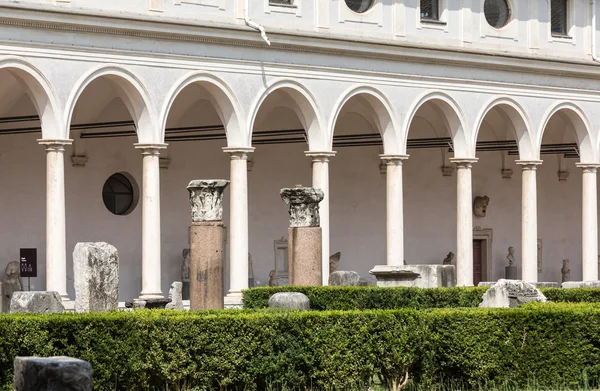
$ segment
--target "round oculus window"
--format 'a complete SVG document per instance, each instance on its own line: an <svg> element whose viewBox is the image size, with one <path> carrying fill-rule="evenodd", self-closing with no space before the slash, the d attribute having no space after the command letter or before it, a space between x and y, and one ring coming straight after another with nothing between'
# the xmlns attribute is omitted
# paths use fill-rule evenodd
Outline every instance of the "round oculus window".
<svg viewBox="0 0 600 391"><path fill-rule="evenodd" d="M497 29L505 26L509 22L510 18L510 8L507 0L484 0L484 14L487 22L491 26Z"/></svg>
<svg viewBox="0 0 600 391"><path fill-rule="evenodd" d="M354 12L359 13L363 13L370 9L373 5L375 1L376 0L345 0L347 6Z"/></svg>
<svg viewBox="0 0 600 391"><path fill-rule="evenodd" d="M126 215L133 211L137 204L139 191L135 182L127 173L115 173L108 178L104 184L102 192L102 196L105 207L112 213L116 215Z"/></svg>

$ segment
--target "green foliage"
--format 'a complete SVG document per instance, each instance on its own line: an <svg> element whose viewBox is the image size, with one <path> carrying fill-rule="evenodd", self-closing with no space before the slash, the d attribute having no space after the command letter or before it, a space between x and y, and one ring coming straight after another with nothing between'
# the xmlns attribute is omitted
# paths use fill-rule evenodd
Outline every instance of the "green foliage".
<svg viewBox="0 0 600 391"><path fill-rule="evenodd" d="M95 390L196 390L335 389L360 389L376 380L380 385L401 378L407 370L418 389L434 389L440 384L461 384L474 389L493 383L497 387L527 387L534 380L541 388L558 387L598 386L600 378L600 304L530 304L517 310L466 308L461 309L333 311L295 311L246 310L195 312L155 311L117 312L100 314L0 315L0 390L12 390L12 362L16 355L66 355L90 361L94 369Z"/></svg>
<svg viewBox="0 0 600 391"><path fill-rule="evenodd" d="M476 307L480 304L487 287L452 288L412 288L400 287L392 288L370 287L335 287L331 286L317 287L296 287L284 286L280 287L259 287L243 291L244 307L252 309L268 308L268 298L278 292L300 292L308 296L310 300L311 310L342 310L389 309L412 308L416 309ZM578 303L583 302L600 302L600 288L579 288L575 289L545 288L541 291L549 301Z"/></svg>

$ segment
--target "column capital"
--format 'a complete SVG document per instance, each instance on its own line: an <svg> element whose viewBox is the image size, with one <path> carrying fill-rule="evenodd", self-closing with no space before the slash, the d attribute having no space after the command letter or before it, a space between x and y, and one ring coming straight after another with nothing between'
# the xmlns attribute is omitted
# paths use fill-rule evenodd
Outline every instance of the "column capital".
<svg viewBox="0 0 600 391"><path fill-rule="evenodd" d="M479 158L462 158L456 157L454 158L450 158L449 160L450 162L455 164L459 169L462 168L466 168L470 169L474 163L478 162Z"/></svg>
<svg viewBox="0 0 600 391"><path fill-rule="evenodd" d="M525 171L532 170L536 170L538 165L541 165L543 161L541 160L519 160L515 161L515 163L521 166L522 170Z"/></svg>
<svg viewBox="0 0 600 391"><path fill-rule="evenodd" d="M600 168L600 164L598 163L585 163L581 162L583 163L576 163L576 166L582 169L585 174L587 172L592 173L596 173L598 168Z"/></svg>
<svg viewBox="0 0 600 391"><path fill-rule="evenodd" d="M159 155L161 149L166 149L168 145L169 144L159 143L136 143L135 142L134 147L141 150L143 155Z"/></svg>
<svg viewBox="0 0 600 391"><path fill-rule="evenodd" d="M248 154L254 152L255 148L253 147L224 147L222 148L223 152L230 154L231 159L240 160L247 160Z"/></svg>
<svg viewBox="0 0 600 391"><path fill-rule="evenodd" d="M44 145L46 147L46 151L64 151L66 145L71 145L73 141L72 139L39 139L37 140L40 145Z"/></svg>
<svg viewBox="0 0 600 391"><path fill-rule="evenodd" d="M382 161L387 165L401 165L403 161L403 160L407 160L410 156L407 154L380 154L379 156Z"/></svg>
<svg viewBox="0 0 600 391"><path fill-rule="evenodd" d="M335 151L306 151L304 152L307 157L311 157L313 161L328 162L329 158L333 157L338 153Z"/></svg>

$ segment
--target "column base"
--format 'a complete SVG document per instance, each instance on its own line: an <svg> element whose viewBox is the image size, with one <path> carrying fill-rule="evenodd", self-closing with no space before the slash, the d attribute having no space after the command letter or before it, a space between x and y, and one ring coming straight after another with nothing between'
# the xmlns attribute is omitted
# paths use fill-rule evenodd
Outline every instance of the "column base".
<svg viewBox="0 0 600 391"><path fill-rule="evenodd" d="M74 312L75 310L75 301L68 298L68 296L62 296L62 303L66 312Z"/></svg>
<svg viewBox="0 0 600 391"><path fill-rule="evenodd" d="M242 309L243 307L243 297L241 293L235 292L237 293L230 293L224 297L224 308L227 309Z"/></svg>
<svg viewBox="0 0 600 391"><path fill-rule="evenodd" d="M163 292L153 293L146 293L142 292L140 295L139 300L158 299L163 299L164 297L165 296L161 293Z"/></svg>

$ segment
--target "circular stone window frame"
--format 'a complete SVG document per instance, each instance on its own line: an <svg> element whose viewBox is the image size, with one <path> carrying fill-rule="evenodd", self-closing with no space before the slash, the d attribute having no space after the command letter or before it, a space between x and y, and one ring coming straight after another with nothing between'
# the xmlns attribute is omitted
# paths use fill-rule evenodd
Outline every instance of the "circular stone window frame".
<svg viewBox="0 0 600 391"><path fill-rule="evenodd" d="M482 5L482 10L483 18L490 28L491 28L498 31L504 29L511 24L511 23L513 19L513 9L514 5L512 1L513 0L496 0L499 1L503 1L506 5L508 10L508 14L506 20L506 22L502 25L498 27L494 26L488 21L488 17L485 13L485 6L486 2L490 1L494 1L492 0L483 0Z"/></svg>
<svg viewBox="0 0 600 391"><path fill-rule="evenodd" d="M369 2L369 3L368 7L363 11L356 11L351 8L348 4L348 0L343 0L344 3L347 8L353 13L357 15L364 15L370 11L374 9L375 5L378 3L378 0L360 0L363 1Z"/></svg>
<svg viewBox="0 0 600 391"><path fill-rule="evenodd" d="M128 180L131 185L132 191L132 202L125 212L118 214L114 213L108 208L104 202L103 195L102 196L102 203L105 209L109 213L114 216L126 216L132 213L137 207L139 203L140 197L140 191L138 183L132 175L125 171L119 171L115 172L106 178L102 185L102 194L105 185L108 180L115 175L119 174L123 176Z"/></svg>

